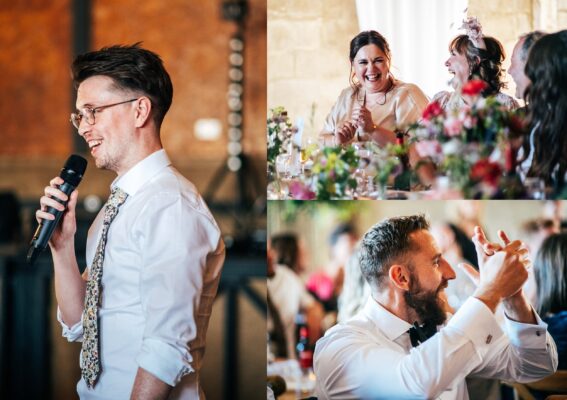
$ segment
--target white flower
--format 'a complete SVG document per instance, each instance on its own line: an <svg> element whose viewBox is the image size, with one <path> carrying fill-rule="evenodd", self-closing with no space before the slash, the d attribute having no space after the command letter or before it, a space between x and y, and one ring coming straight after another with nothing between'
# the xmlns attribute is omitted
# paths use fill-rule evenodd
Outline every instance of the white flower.
<svg viewBox="0 0 567 400"><path fill-rule="evenodd" d="M442 145L442 148L443 154L448 155L454 155L461 154L464 148L464 146L461 140L457 139L452 139Z"/></svg>

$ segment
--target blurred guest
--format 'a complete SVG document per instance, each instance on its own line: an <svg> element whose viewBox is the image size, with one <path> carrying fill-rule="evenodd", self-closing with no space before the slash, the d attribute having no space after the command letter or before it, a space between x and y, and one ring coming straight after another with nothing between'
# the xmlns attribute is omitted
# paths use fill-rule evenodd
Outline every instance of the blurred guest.
<svg viewBox="0 0 567 400"><path fill-rule="evenodd" d="M525 93L525 100L528 105L527 117L530 131L530 140L526 142L527 146L525 164L528 168L527 176L539 178L559 192L564 189L567 176L567 113L567 89L567 29L558 32L545 35L536 42L531 48L525 68L525 74L531 83Z"/></svg>
<svg viewBox="0 0 567 400"><path fill-rule="evenodd" d="M344 268L353 251L357 241L356 231L353 225L349 223L341 223L334 229L329 238L330 250L330 259L324 269L317 271L310 275L306 285L309 292L315 296L323 305L326 312L337 312L337 300L342 290L344 277Z"/></svg>
<svg viewBox="0 0 567 400"><path fill-rule="evenodd" d="M334 139L325 145L349 143L353 141L373 141L382 146L395 141L395 129L411 124L419 119L428 102L426 95L416 85L400 81L394 78L390 71L391 61L391 54L388 42L380 33L371 30L362 32L355 36L350 43L351 86L343 90L326 119L321 135L324 141L329 137Z"/></svg>
<svg viewBox="0 0 567 400"><path fill-rule="evenodd" d="M561 233L559 234L553 234L544 240L534 262L534 268L537 285L537 311L548 325L548 331L553 337L556 343L559 357L559 364L558 368L561 370L567 370L567 233Z"/></svg>
<svg viewBox="0 0 567 400"><path fill-rule="evenodd" d="M370 288L363 276L360 268L358 252L355 250L345 265L345 273L343 289L338 300L338 322L342 323L348 320L359 312L363 307L370 295Z"/></svg>
<svg viewBox="0 0 567 400"><path fill-rule="evenodd" d="M307 291L302 281L296 273L290 267L277 263L279 258L272 242L271 247L274 251L272 256L272 251L268 251L268 278L267 283L269 300L273 307L271 314L271 319L268 325L268 331L277 327L280 322L283 328L283 333L280 328L278 334L284 337L288 347L285 352L281 351L280 356L284 354L289 358L296 358L295 350L296 340L296 316L301 313L305 315L305 322L309 331L309 339L312 344L321 336L321 322L323 315L323 308ZM295 245L291 248L297 248L297 237L292 234L285 234L286 238L295 238ZM275 239L281 238L283 235L275 235ZM276 324L275 314L280 321Z"/></svg>
<svg viewBox="0 0 567 400"><path fill-rule="evenodd" d="M438 244L444 257L450 265L456 265L462 263L466 263L474 266L478 268L477 259L475 248L473 243L461 229L450 223L433 224L430 231L432 235ZM455 271L456 276L454 281L446 290L448 301L452 308L457 309L472 295L476 287L469 277L461 270L457 268Z"/></svg>
<svg viewBox="0 0 567 400"><path fill-rule="evenodd" d="M529 52L534 43L543 36L546 34L541 31L533 31L528 33L521 35L513 49L510 67L508 70L508 74L512 77L516 86L515 97L519 99L523 99L527 88L530 82L524 71Z"/></svg>
<svg viewBox="0 0 567 400"><path fill-rule="evenodd" d="M452 204L456 204L456 216L454 220L457 227L464 233L467 238L470 238L474 236L476 226L482 226L481 222L482 212L482 206L483 202L478 200L457 200Z"/></svg>
<svg viewBox="0 0 567 400"><path fill-rule="evenodd" d="M271 237L271 247L277 264L286 266L294 271L298 275L300 275L306 271L306 256L303 242L293 233L280 233Z"/></svg>
<svg viewBox="0 0 567 400"><path fill-rule="evenodd" d="M361 270L371 289L371 296L362 310L350 320L332 328L317 342L314 367L317 378L317 397L321 399L336 398L418 398L469 399L464 379L469 375L526 382L540 379L553 373L557 366L557 354L552 338L519 289L527 277L526 252L519 241L510 242L505 236L501 236L505 245L499 248L488 242L479 228L475 233L477 250L485 255L480 262L479 286L473 295L447 323L447 307L444 290L455 274L428 230L430 225L422 215L386 219L374 226L363 236L359 253ZM506 308L506 331L502 330L494 317L494 311L501 302Z"/></svg>
<svg viewBox="0 0 567 400"><path fill-rule="evenodd" d="M532 256L535 256L538 252L544 240L551 235L555 233L559 233L559 227L552 219L538 218L524 222L520 228L520 237L525 244ZM535 304L537 296L537 288L534 269L532 268L528 270L528 279L523 287L526 296L531 304Z"/></svg>
<svg viewBox="0 0 567 400"><path fill-rule="evenodd" d="M446 60L445 65L453 76L450 83L454 90L453 92L444 91L437 93L432 100L437 102L445 109L458 109L464 107L467 103L467 99L461 95L461 90L466 83L473 79L480 79L487 85L482 92L482 97L495 96L498 101L509 109L518 109L518 103L511 97L500 91L507 86L502 80L504 73L501 62L506 58L502 44L495 38L483 35L480 24L476 18L468 18L462 26L467 30L467 35L460 35L454 38L449 45L450 57Z"/></svg>

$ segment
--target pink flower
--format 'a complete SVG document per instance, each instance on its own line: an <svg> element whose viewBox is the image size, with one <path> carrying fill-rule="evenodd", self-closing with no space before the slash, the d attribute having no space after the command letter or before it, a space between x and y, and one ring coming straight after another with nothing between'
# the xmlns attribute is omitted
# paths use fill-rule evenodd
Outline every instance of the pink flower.
<svg viewBox="0 0 567 400"><path fill-rule="evenodd" d="M440 143L436 140L422 140L424 141L419 141L415 143L415 148L420 157L432 157L434 158L441 154L442 154L442 149Z"/></svg>
<svg viewBox="0 0 567 400"><path fill-rule="evenodd" d="M468 129L470 129L477 125L477 117L475 117L471 115L465 115L463 121L463 126Z"/></svg>
<svg viewBox="0 0 567 400"><path fill-rule="evenodd" d="M293 198L299 200L313 200L316 198L316 194L312 191L306 186L302 183L297 181L293 181L290 186L290 192Z"/></svg>
<svg viewBox="0 0 567 400"><path fill-rule="evenodd" d="M443 123L445 130L446 135L450 137L458 136L461 132L463 127L463 122L457 118L450 116Z"/></svg>

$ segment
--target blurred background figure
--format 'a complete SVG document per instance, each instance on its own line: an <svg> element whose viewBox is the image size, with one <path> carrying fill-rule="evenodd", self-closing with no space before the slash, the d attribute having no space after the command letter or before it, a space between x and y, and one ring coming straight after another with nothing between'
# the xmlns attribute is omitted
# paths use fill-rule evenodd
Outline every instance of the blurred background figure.
<svg viewBox="0 0 567 400"><path fill-rule="evenodd" d="M328 242L330 247L329 260L324 266L310 275L307 281L306 287L323 305L326 313L334 314L334 320L333 324L336 323L337 301L342 291L345 274L345 267L352 254L357 241L357 235L353 223L341 223L335 227L329 236Z"/></svg>
<svg viewBox="0 0 567 400"><path fill-rule="evenodd" d="M538 252L544 240L550 236L560 231L559 225L559 221L548 218L536 218L525 221L520 228L520 237L528 249L533 259ZM532 304L536 304L537 296L537 286L535 276L535 270L532 268L528 270L528 278L523 288L527 298L529 299Z"/></svg>
<svg viewBox="0 0 567 400"><path fill-rule="evenodd" d="M303 270L304 260L304 250L296 234L290 233L281 233L273 236L270 240L270 255L268 259L268 295L275 311L271 314L272 324L271 328L275 331L276 325L274 315L278 315L281 322L281 328L284 332L275 332L277 336L284 336L288 348L285 352L285 357L289 359L296 359L296 347L299 337L299 328L304 325L308 331L309 342L312 346L321 335L321 322L324 314L322 305L307 291L303 282L296 271Z"/></svg>
<svg viewBox="0 0 567 400"><path fill-rule="evenodd" d="M475 284L468 277L461 269L456 267L460 263L466 263L473 266L478 270L478 265L476 253L473 242L462 230L452 223L434 223L431 227L430 231L440 247L444 257L454 269L456 276L455 280L445 290L450 306L456 310L470 297L476 288Z"/></svg>
<svg viewBox="0 0 567 400"><path fill-rule="evenodd" d="M370 288L366 280L363 276L360 268L357 250L355 250L345 265L345 274L343 288L338 300L338 315L337 319L339 323L346 321L358 313L362 308L370 295Z"/></svg>
<svg viewBox="0 0 567 400"><path fill-rule="evenodd" d="M535 258L534 267L537 289L537 311L548 325L548 330L554 339L557 346L559 358L558 370L567 370L567 233L556 233L547 237L543 242Z"/></svg>

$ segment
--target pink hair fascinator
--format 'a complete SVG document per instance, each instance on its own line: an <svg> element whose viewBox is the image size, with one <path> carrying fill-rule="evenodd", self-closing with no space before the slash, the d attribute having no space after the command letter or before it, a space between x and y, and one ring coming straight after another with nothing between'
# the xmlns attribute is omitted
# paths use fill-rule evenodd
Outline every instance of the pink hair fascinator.
<svg viewBox="0 0 567 400"><path fill-rule="evenodd" d="M487 49L483 38L482 27L480 23L476 17L470 17L463 21L463 25L458 29L465 29L468 37L476 48L483 49Z"/></svg>

